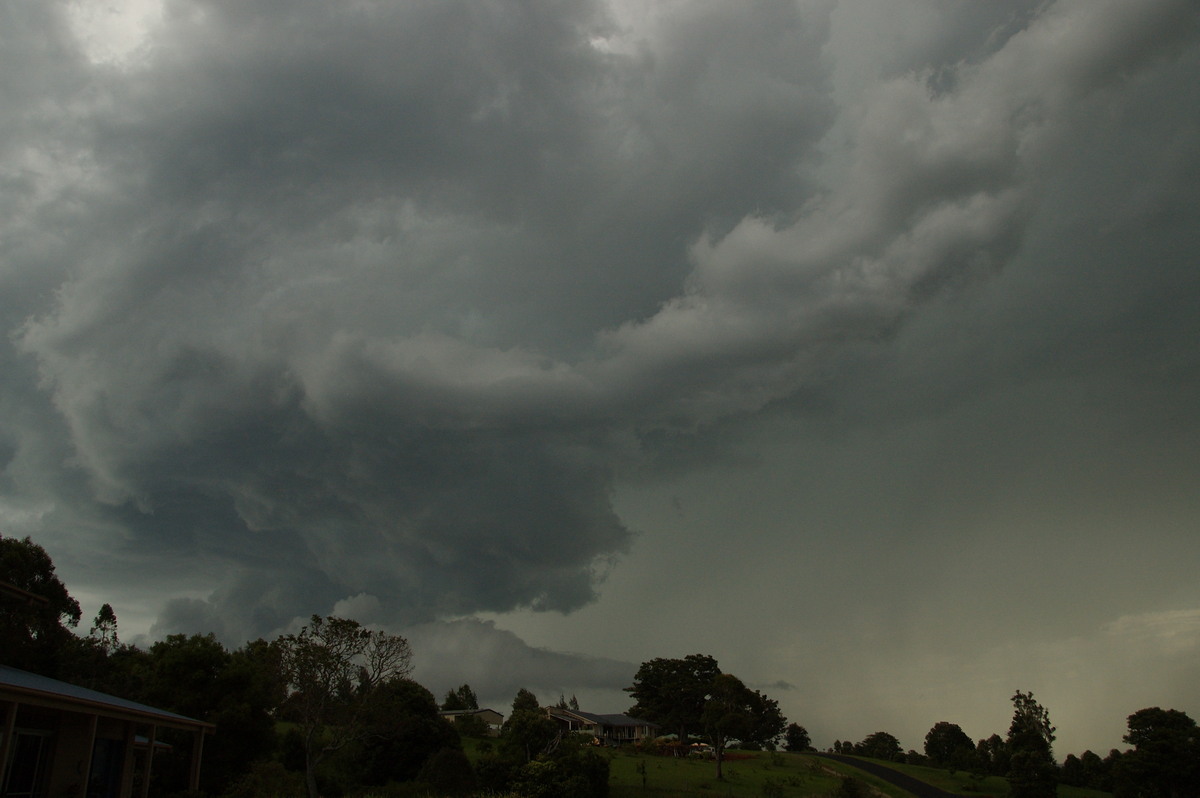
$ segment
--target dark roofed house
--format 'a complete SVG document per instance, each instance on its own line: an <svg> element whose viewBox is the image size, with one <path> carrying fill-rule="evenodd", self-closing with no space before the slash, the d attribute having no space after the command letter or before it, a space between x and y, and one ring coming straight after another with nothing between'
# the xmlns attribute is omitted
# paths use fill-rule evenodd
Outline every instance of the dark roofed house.
<svg viewBox="0 0 1200 798"><path fill-rule="evenodd" d="M204 734L215 729L211 724L0 664L0 796L11 798L36 798L40 796L74 795L83 798L133 798L136 783L140 797L148 796L155 752L165 748L157 738L160 728L190 732L192 740L188 783L175 789L198 790Z"/></svg>
<svg viewBox="0 0 1200 798"><path fill-rule="evenodd" d="M563 731L571 733L590 734L597 743L605 745L618 745L632 743L640 739L655 736L659 728L656 724L622 714L596 714L576 710L551 707L546 710L550 718L560 725Z"/></svg>

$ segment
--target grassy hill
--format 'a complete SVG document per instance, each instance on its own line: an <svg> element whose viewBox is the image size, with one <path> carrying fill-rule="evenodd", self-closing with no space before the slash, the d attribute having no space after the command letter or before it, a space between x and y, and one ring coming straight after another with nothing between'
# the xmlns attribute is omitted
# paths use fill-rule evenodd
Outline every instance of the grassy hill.
<svg viewBox="0 0 1200 798"><path fill-rule="evenodd" d="M800 754L734 753L739 758L726 762L724 782L716 782L714 764L710 761L644 756L628 752L612 752L611 757L611 798L634 798L639 795L654 798L683 798L728 796L732 798L814 798L838 794L842 775L851 776L868 785L878 794L900 798L908 798L908 793L849 765ZM1008 792L1007 780L996 776L977 781L965 772L952 773L941 769L880 762L941 789L971 798L1004 798ZM1110 793L1060 786L1058 798L1111 798ZM645 785L643 789L642 773L639 767L645 770Z"/></svg>
<svg viewBox="0 0 1200 798"><path fill-rule="evenodd" d="M908 793L871 775L839 762L801 754L760 752L731 752L725 763L725 781L715 781L715 764L710 760L684 759L638 754L629 749L602 749L610 761L611 798L820 798L837 795L844 776L851 776L871 787L875 794L897 798L910 798ZM950 773L946 770L873 760L947 791L971 798L1004 798L1008 792L1006 780L997 776L975 781L965 772ZM1109 793L1059 786L1059 798L1112 798ZM478 755L471 741L465 741L468 755L474 760Z"/></svg>
<svg viewBox="0 0 1200 798"><path fill-rule="evenodd" d="M832 762L795 754L746 753L736 752L724 763L725 781L715 781L715 766L712 761L640 755L614 751L610 774L611 798L632 798L639 796L666 798L691 798L695 796L743 798L827 796L837 793L842 780L838 772L851 773L884 794L896 798L906 798L907 794L870 776ZM639 767L644 768L645 784L643 789L642 773Z"/></svg>

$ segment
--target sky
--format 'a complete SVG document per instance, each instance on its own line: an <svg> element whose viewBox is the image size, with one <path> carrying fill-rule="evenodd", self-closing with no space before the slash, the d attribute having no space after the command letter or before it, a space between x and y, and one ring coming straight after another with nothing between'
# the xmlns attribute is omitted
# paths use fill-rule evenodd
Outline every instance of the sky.
<svg viewBox="0 0 1200 798"><path fill-rule="evenodd" d="M915 750L935 722L956 722L974 739L1006 733L1014 691L1032 691L1058 727L1057 755L1120 747L1127 715L1153 705L1200 715L1200 10L1192 0L743 0L353 0L44 1L0 6L0 534L43 544L88 618L109 601L127 642L211 631L230 646L294 629L312 614L338 614L410 637L417 679L439 694L464 682L503 712L520 686L548 702L575 694L585 710L621 713L639 662L703 652L771 697L823 747L884 729Z"/></svg>

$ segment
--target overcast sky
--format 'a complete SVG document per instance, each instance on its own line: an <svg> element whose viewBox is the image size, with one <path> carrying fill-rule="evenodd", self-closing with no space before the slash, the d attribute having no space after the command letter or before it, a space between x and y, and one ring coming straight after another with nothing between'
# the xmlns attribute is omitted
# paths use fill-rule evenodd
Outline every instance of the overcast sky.
<svg viewBox="0 0 1200 798"><path fill-rule="evenodd" d="M521 685L548 701L575 693L591 711L622 712L638 662L702 652L770 695L823 746L885 729L916 750L934 722L957 722L975 739L1006 732L1014 690L1032 690L1059 729L1058 755L1119 747L1127 714L1154 705L1200 714L1200 9L1193 0L847 0L843 2L682 0L292 0L47 0L0 5L0 535L32 537L48 549L88 617L112 602L127 640L212 631L231 645L286 630L313 613L346 615L411 636L421 681L439 693L466 680L502 711Z"/></svg>

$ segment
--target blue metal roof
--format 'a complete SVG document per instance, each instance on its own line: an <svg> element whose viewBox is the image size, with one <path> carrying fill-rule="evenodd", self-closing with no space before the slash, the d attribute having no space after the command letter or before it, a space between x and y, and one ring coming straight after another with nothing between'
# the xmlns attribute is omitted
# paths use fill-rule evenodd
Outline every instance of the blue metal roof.
<svg viewBox="0 0 1200 798"><path fill-rule="evenodd" d="M108 713L122 715L138 715L165 725L185 726L190 728L214 726L212 724L58 680L6 666L0 664L0 689L11 688L23 694L88 706Z"/></svg>

